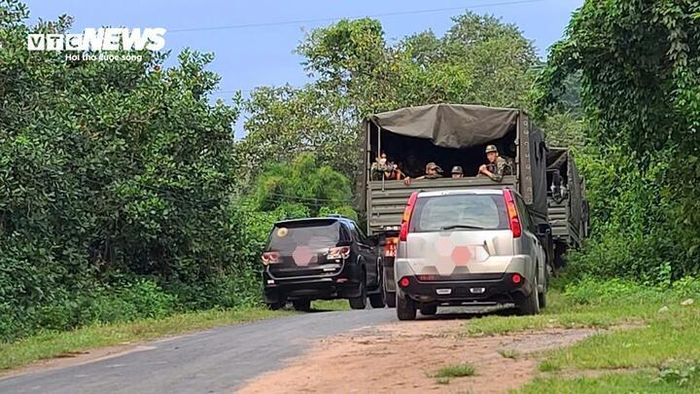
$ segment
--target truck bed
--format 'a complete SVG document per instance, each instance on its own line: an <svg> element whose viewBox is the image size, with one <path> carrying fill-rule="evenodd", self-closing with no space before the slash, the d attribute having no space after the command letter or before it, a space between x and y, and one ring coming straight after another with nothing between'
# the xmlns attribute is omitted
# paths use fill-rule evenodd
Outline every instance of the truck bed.
<svg viewBox="0 0 700 394"><path fill-rule="evenodd" d="M400 226L404 208L412 192L416 191L445 190L477 188L488 188L501 189L505 187L511 187L516 188L516 176L505 176L501 182L497 183L485 177L473 177L457 179L448 178L413 181L410 186L404 185L403 181L372 181L368 183L367 198L367 211L372 213L367 219L369 230L372 234L380 232L392 227Z"/></svg>

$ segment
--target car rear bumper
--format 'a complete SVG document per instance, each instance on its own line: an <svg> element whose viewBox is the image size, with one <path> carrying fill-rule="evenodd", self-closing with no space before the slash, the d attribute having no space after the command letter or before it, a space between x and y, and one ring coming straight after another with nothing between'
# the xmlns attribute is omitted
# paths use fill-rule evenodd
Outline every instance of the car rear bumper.
<svg viewBox="0 0 700 394"><path fill-rule="evenodd" d="M417 301L424 303L445 303L459 305L466 302L496 303L501 304L518 302L529 295L531 287L522 276L520 283L513 283L512 274L506 273L499 274L474 274L462 276L459 280L437 281L420 281L417 276L407 276L397 279L408 278L409 286L399 286L402 292Z"/></svg>
<svg viewBox="0 0 700 394"><path fill-rule="evenodd" d="M347 264L341 272L333 276L296 278L292 277L280 278L272 278L267 271L263 271L264 299L265 303L274 303L290 299L325 299L348 298L356 297L360 296L360 285L362 277L362 270L358 265L352 264Z"/></svg>

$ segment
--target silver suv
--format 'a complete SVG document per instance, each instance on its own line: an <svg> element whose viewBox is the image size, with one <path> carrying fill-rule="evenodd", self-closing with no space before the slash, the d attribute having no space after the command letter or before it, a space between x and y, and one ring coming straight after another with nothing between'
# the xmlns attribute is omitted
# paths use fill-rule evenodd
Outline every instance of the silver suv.
<svg viewBox="0 0 700 394"><path fill-rule="evenodd" d="M412 193L403 216L395 265L397 317L401 320L415 320L417 308L424 315L434 315L439 306L456 306L514 304L521 314L537 314L546 303L547 277L546 256L527 208L519 194L508 188L500 190L458 190Z"/></svg>

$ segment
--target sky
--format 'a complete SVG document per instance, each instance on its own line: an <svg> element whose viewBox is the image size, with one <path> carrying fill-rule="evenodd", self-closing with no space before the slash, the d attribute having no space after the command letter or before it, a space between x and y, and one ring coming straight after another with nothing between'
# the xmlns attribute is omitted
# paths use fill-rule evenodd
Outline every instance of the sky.
<svg viewBox="0 0 700 394"><path fill-rule="evenodd" d="M242 90L244 95L257 86L290 84L299 87L308 80L299 56L293 51L309 30L328 25L341 18L374 17L382 22L388 43L395 42L408 35L429 29L441 36L451 25L451 17L461 14L467 9L483 14L492 14L518 26L527 38L533 40L541 57L546 56L547 49L561 37L573 11L583 4L583 0L432 0L428 2L417 0L329 0L259 0L251 1L229 0L132 0L110 1L82 0L25 0L30 9L30 23L38 19L55 20L61 13L74 16L73 32L81 32L85 27L122 26L131 28L164 27L169 31L165 34L166 50L172 50L173 56L187 47L204 52L213 52L216 58L209 68L222 77L216 96L228 100L235 90ZM236 135L241 131L239 122Z"/></svg>

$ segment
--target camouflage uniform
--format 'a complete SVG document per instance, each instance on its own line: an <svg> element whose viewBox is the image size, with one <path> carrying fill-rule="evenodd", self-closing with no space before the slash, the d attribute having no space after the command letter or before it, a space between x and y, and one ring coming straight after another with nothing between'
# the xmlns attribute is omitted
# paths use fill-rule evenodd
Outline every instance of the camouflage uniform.
<svg viewBox="0 0 700 394"><path fill-rule="evenodd" d="M513 167L510 161L503 158L499 156L496 158L496 162L492 164L487 165L487 170L493 174L489 178L496 182L500 182L505 175L513 175Z"/></svg>

